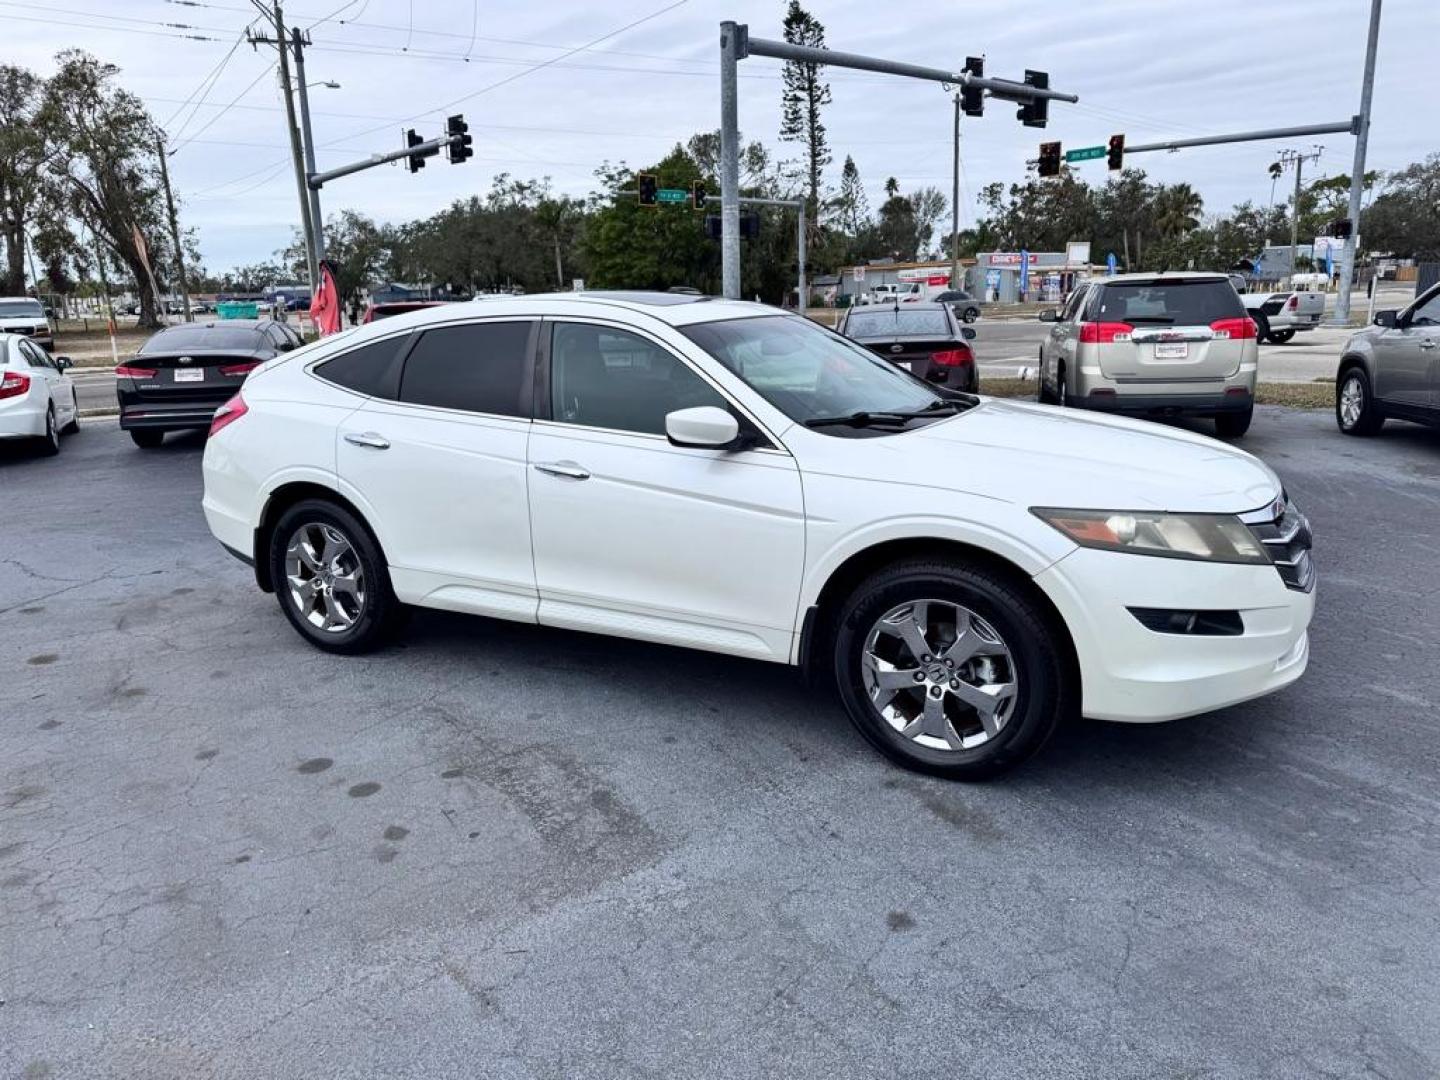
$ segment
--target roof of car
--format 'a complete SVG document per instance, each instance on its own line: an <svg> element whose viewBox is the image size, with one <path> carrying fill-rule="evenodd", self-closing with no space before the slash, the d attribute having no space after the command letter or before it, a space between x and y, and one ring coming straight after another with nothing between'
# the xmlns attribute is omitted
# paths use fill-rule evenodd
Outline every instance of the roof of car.
<svg viewBox="0 0 1440 1080"><path fill-rule="evenodd" d="M781 308L754 302L729 300L710 296L639 291L593 292L532 293L524 296L484 295L469 303L439 305L408 312L371 324L377 334L405 327L417 327L448 322L469 315L511 314L526 317L591 313L599 315L608 310L642 314L673 326L748 317L787 315Z"/></svg>
<svg viewBox="0 0 1440 1080"><path fill-rule="evenodd" d="M1153 272L1137 272L1092 278L1089 283L1096 284L1120 284L1138 282L1151 282L1157 279L1174 280L1178 279L1191 280L1209 280L1228 281L1228 274L1217 271L1157 271Z"/></svg>

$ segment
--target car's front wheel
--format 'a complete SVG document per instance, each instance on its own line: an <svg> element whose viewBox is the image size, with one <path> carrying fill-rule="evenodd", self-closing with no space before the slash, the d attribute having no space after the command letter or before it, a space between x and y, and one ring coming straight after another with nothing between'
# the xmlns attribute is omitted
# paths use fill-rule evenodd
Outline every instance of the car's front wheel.
<svg viewBox="0 0 1440 1080"><path fill-rule="evenodd" d="M975 322L978 318L980 313L978 309L974 307L969 307L964 309L962 316L962 321L967 324Z"/></svg>
<svg viewBox="0 0 1440 1080"><path fill-rule="evenodd" d="M1335 409L1337 424L1342 433L1355 436L1366 436L1378 433L1384 422L1384 417L1379 411L1374 401L1368 378L1363 368L1356 366L1348 369L1342 373L1337 388Z"/></svg>
<svg viewBox="0 0 1440 1080"><path fill-rule="evenodd" d="M385 561L379 547L362 523L344 507L322 500L304 500L284 512L271 534L268 553L271 577L281 609L298 632L313 645L326 651L354 654L372 650L383 643L403 610L392 590Z"/></svg>
<svg viewBox="0 0 1440 1080"><path fill-rule="evenodd" d="M918 559L887 567L858 586L840 611L833 638L833 667L837 687L850 719L873 746L905 767L957 780L978 780L997 775L1023 762L1045 743L1068 708L1071 694L1062 644L1038 604L1004 575L990 569Z"/></svg>

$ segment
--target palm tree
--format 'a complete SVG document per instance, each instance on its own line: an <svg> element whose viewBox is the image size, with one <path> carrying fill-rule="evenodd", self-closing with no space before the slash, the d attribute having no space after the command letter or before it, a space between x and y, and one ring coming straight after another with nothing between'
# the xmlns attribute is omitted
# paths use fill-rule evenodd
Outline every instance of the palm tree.
<svg viewBox="0 0 1440 1080"><path fill-rule="evenodd" d="M1203 210L1203 199L1187 182L1163 187L1155 197L1155 218L1156 226L1162 236L1186 235L1200 226L1199 216Z"/></svg>

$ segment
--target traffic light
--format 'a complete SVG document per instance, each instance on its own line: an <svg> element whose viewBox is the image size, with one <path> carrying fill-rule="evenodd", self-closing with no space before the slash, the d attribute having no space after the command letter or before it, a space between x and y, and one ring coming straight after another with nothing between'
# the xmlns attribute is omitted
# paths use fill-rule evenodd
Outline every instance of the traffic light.
<svg viewBox="0 0 1440 1080"><path fill-rule="evenodd" d="M1330 224L1329 234L1332 238L1345 239L1350 238L1353 232L1353 223L1351 219L1347 218L1343 218L1335 221Z"/></svg>
<svg viewBox="0 0 1440 1080"><path fill-rule="evenodd" d="M758 214L740 214L740 237L747 239L757 239L760 234L760 218Z"/></svg>
<svg viewBox="0 0 1440 1080"><path fill-rule="evenodd" d="M1048 98L1035 98L1023 104L1017 112L1017 117L1025 126L1045 128L1048 118ZM1026 69L1023 83L1038 89L1048 89L1049 83L1048 73Z"/></svg>
<svg viewBox="0 0 1440 1080"><path fill-rule="evenodd" d="M704 228L706 236L712 240L719 241L722 237L722 221L720 215L716 214L708 214L704 219Z"/></svg>
<svg viewBox="0 0 1440 1080"><path fill-rule="evenodd" d="M1123 169L1125 138L1124 134L1115 134L1110 137L1108 142L1107 161L1109 170L1116 171Z"/></svg>
<svg viewBox="0 0 1440 1080"><path fill-rule="evenodd" d="M637 185L640 205L655 206L657 202L658 183L656 176L649 174L640 174L637 178Z"/></svg>
<svg viewBox="0 0 1440 1080"><path fill-rule="evenodd" d="M691 191L692 208L702 210L706 207L707 193L704 181L697 180L692 182Z"/></svg>
<svg viewBox="0 0 1440 1080"><path fill-rule="evenodd" d="M468 125L461 114L448 117L446 129L448 140L446 153L451 164L458 164L473 156L473 138L468 132Z"/></svg>
<svg viewBox="0 0 1440 1080"><path fill-rule="evenodd" d="M407 167L412 174L417 172L424 167L425 163L421 153L413 151L414 147L418 146L425 141L414 129L408 129L405 136L407 148L412 148L412 152L407 159Z"/></svg>
<svg viewBox="0 0 1440 1080"><path fill-rule="evenodd" d="M983 91L981 87L966 85L961 92L961 108L963 113L968 116L979 117L983 115ZM984 77L984 57L966 57L965 69L972 77Z"/></svg>
<svg viewBox="0 0 1440 1080"><path fill-rule="evenodd" d="M1040 144L1039 152L1038 173L1039 177L1054 177L1059 175L1061 159L1061 142L1055 141Z"/></svg>

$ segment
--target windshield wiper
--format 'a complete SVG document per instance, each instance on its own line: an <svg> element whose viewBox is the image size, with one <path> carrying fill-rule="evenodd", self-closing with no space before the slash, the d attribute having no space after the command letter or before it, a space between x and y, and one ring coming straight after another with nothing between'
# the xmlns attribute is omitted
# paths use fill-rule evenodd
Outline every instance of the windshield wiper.
<svg viewBox="0 0 1440 1080"><path fill-rule="evenodd" d="M916 418L955 414L961 410L961 403L938 399L927 405L912 412L878 411L858 411L845 416L822 417L805 420L805 426L813 428L831 426L851 426L860 427L887 424L903 425Z"/></svg>
<svg viewBox="0 0 1440 1080"><path fill-rule="evenodd" d="M848 426L863 427L878 424L897 424L902 425L915 415L910 413L858 411L847 415L812 418L804 421L805 426L812 428L831 426Z"/></svg>

